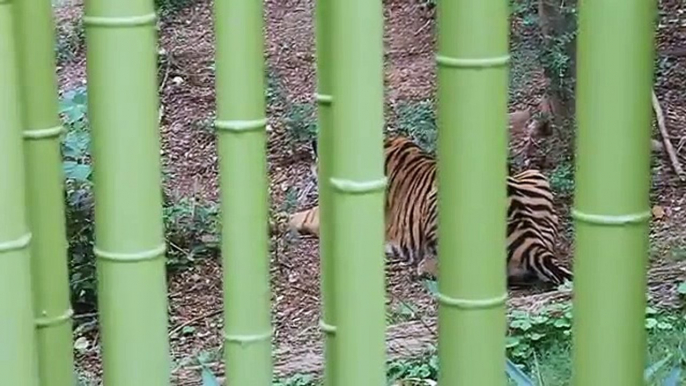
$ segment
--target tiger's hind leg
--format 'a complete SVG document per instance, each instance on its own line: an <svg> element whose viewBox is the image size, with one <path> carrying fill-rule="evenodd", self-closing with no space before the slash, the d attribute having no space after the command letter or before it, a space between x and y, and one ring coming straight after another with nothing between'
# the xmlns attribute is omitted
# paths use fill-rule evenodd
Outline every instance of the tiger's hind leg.
<svg viewBox="0 0 686 386"><path fill-rule="evenodd" d="M541 287L545 288L554 287L564 284L565 281L573 281L573 276L572 272L560 264L553 254L545 249L532 249L524 259L512 261L508 262L507 277L508 287L515 289L522 288Z"/></svg>
<svg viewBox="0 0 686 386"><path fill-rule="evenodd" d="M439 275L438 266L438 260L437 256L427 256L418 263L416 267L415 276L418 279L424 279L437 280Z"/></svg>
<svg viewBox="0 0 686 386"><path fill-rule="evenodd" d="M437 240L430 239L426 244L422 255L417 264L416 268L415 277L418 279L424 279L437 280L439 273L439 266L437 248Z"/></svg>
<svg viewBox="0 0 686 386"><path fill-rule="evenodd" d="M413 279L421 279L425 278L432 279L436 279L438 274L438 262L436 256L434 255L423 253L416 253L410 250L405 250L396 244L390 242L386 242L385 249L386 258L403 267L413 266L414 268L410 274Z"/></svg>
<svg viewBox="0 0 686 386"><path fill-rule="evenodd" d="M412 266L416 264L416 262L420 260L421 256L414 249L404 246L397 242L387 240L384 245L385 253L387 260L396 264L402 267Z"/></svg>
<svg viewBox="0 0 686 386"><path fill-rule="evenodd" d="M319 215L319 207L316 206L309 209L297 212L291 215L289 221L288 228L300 234L306 235L310 235L315 237L319 237L320 228Z"/></svg>

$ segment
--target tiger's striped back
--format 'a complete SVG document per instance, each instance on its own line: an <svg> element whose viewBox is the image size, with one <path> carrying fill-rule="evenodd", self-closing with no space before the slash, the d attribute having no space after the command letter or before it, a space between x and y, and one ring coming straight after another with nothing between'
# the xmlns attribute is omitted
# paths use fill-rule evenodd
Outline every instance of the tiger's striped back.
<svg viewBox="0 0 686 386"><path fill-rule="evenodd" d="M533 169L529 169L516 174L507 178L507 193L508 199L507 218L508 224L524 219L531 219L538 230L538 236L544 240L550 249L554 249L555 244L558 238L558 217L555 210L553 202L553 194L547 179L541 172Z"/></svg>
<svg viewBox="0 0 686 386"><path fill-rule="evenodd" d="M434 158L409 139L401 136L386 137L384 142L385 162L384 170L388 180L385 209L386 217L386 242L385 247L387 256L404 264L421 266L428 261L435 260L437 255L438 202L436 182L437 176L437 164ZM566 280L572 280L572 273L560 265L554 253L558 235L558 220L553 203L553 195L546 177L538 170L528 170L507 177L507 263L508 281L513 284L526 283L534 279L559 285ZM291 219L291 227L302 233L315 235L319 234L318 206L294 214ZM436 262L427 264L432 267L427 274L434 276ZM312 142L316 158L316 141ZM312 170L316 174L316 165Z"/></svg>
<svg viewBox="0 0 686 386"><path fill-rule="evenodd" d="M385 173L388 179L388 183L386 195L386 254L390 257L394 257L404 264L415 265L421 261L427 256L432 257L437 255L437 211L436 164L434 158L425 152L418 146L407 138L396 136L386 139L384 144L385 152Z"/></svg>

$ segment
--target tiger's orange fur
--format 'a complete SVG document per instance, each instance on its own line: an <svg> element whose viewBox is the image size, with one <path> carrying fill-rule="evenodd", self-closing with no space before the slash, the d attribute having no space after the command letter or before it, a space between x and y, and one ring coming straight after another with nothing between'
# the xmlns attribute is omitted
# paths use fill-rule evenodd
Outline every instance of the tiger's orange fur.
<svg viewBox="0 0 686 386"><path fill-rule="evenodd" d="M385 138L385 173L388 178L386 197L386 255L390 258L398 258L403 264L416 265L419 274L437 275L437 192L436 184L437 164L435 159L410 140L401 136ZM553 204L553 194L547 179L541 172L531 169L507 177L508 206L507 211L507 276L510 284L524 284L536 279L553 284L561 284L566 280L572 280L572 272L559 264L554 252L558 236L558 219ZM319 235L319 206L292 214L289 224L291 228L302 234ZM312 170L316 174L316 160ZM316 157L316 141L313 145Z"/></svg>

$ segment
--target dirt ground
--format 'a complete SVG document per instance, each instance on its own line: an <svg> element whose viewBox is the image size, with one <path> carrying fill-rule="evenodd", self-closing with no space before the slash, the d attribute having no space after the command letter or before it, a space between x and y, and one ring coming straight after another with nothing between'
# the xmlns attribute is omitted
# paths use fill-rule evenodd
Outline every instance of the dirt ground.
<svg viewBox="0 0 686 386"><path fill-rule="evenodd" d="M217 158L214 137L206 127L214 112L214 46L210 1L201 0L161 24L160 38L162 54L161 81L163 156L164 166L175 185L166 187L173 195L193 196L214 202L217 198ZM315 84L313 0L266 0L266 48L269 68L278 76L280 97L268 106L269 132L269 172L273 210L283 209L293 186L298 193L297 210L312 204L317 192L306 192L313 184L308 168L311 157L307 148L283 146L286 140L289 104L312 103ZM313 238L292 239L280 232L273 239L272 271L275 361L278 376L321 370L321 338L317 325L320 316L318 244ZM169 285L172 351L175 360L174 383L178 385L200 385L195 357L203 353L213 358L215 371L221 374L222 318L221 267L218 259L207 259L192 268L172 277ZM419 101L433 98L435 87L433 11L408 0L385 0L385 35L388 124L395 124L394 108L401 101ZM655 302L670 305L676 301L675 284L684 278L682 258L686 256L686 187L676 176L664 151L655 152L652 199L664 212L654 218L651 234L650 292ZM421 282L413 282L402 268L388 265L389 319L393 325L388 332L388 351L391 356L414 355L435 343L436 304ZM686 38L686 21L679 0L663 0L658 40L664 70L656 85L656 92L665 113L671 141L683 163L686 156L686 102L682 97L686 71L686 56L679 53ZM545 85L540 71L531 72L527 87L516 91L510 111L539 104ZM58 68L61 91L83 83L85 78L85 59L82 50ZM556 291L544 293L511 292L510 307L531 307L568 297L568 293ZM96 335L91 349L78 353L77 360L82 374L98 377L100 373L100 353ZM82 2L64 2L57 11L57 23L66 23L82 16ZM534 165L549 171L552 163L541 157L532 160ZM560 201L561 218L569 224L568 201ZM549 148L555 139L542 139L540 146ZM571 242L568 238L563 249L571 254ZM657 133L653 138L663 141Z"/></svg>

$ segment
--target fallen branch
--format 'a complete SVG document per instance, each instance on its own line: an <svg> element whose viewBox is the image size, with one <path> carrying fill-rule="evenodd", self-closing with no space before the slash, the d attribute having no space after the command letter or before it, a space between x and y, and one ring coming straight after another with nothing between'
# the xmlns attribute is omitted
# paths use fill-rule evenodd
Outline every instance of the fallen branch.
<svg viewBox="0 0 686 386"><path fill-rule="evenodd" d="M664 148L668 155L672 166L675 172L683 182L686 178L684 172L669 137L666 127L664 115L654 90L652 92L652 106L655 113L658 128L663 140Z"/></svg>

